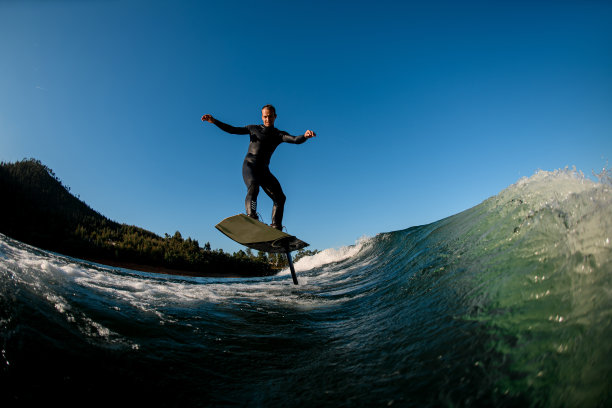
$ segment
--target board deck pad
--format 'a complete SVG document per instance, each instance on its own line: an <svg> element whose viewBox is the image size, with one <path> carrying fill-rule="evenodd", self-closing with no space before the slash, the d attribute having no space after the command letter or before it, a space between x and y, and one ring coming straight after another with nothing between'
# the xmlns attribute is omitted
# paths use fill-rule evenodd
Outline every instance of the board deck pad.
<svg viewBox="0 0 612 408"><path fill-rule="evenodd" d="M269 226L244 214L239 214L234 216L226 218L215 226L217 229L231 239L243 245L256 250L271 253L285 253L298 250L310 245L293 236Z"/></svg>

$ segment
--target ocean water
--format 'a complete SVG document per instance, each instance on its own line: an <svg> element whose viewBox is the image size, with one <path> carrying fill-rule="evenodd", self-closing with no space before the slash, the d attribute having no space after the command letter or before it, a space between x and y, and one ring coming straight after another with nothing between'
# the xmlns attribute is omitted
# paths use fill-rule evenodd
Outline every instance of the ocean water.
<svg viewBox="0 0 612 408"><path fill-rule="evenodd" d="M590 180L568 169L551 172L541 171L518 182L471 209L430 224L363 238L350 247L330 249L296 263L300 286L294 286L287 270L274 277L242 279L193 278L151 274L93 264L34 248L0 234L0 405L17 406L33 403L58 403L68 407L94 403L115 405L283 407L336 406L461 407L473 406L568 407L612 407L612 188L609 183Z"/></svg>

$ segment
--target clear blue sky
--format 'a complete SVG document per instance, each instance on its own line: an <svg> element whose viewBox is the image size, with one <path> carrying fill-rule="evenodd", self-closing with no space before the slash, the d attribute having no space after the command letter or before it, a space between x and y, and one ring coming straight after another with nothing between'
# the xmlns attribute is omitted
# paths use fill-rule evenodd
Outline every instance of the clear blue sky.
<svg viewBox="0 0 612 408"><path fill-rule="evenodd" d="M239 248L212 227L223 218L244 211L245 188L240 171L248 143L247 136L229 135L199 119L205 112L235 126L261 123L260 107L271 102L278 109L277 127L296 135L313 128L319 136L300 146L282 144L270 164L288 196L284 222L288 229L318 249L352 244L360 237L432 222L471 207L539 169L552 170L574 165L587 174L600 170L612 156L612 1L562 1L226 1L0 0L0 160L11 162L34 156L52 169L60 179L93 208L117 222L138 225L161 235L175 231L231 252ZM258 210L269 223L271 203L262 191Z"/></svg>

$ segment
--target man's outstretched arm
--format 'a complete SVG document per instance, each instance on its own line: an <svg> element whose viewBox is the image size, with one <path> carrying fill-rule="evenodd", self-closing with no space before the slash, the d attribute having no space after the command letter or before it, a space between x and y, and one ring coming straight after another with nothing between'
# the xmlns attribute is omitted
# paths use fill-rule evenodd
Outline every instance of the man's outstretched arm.
<svg viewBox="0 0 612 408"><path fill-rule="evenodd" d="M224 123L216 119L210 114L204 114L201 119L204 122L208 122L214 124L222 130L228 133L233 134L250 134L249 130L245 127L235 127Z"/></svg>
<svg viewBox="0 0 612 408"><path fill-rule="evenodd" d="M283 142L296 144L300 144L304 143L307 139L317 136L316 135L315 131L307 130L304 135L294 136L287 134L283 132Z"/></svg>

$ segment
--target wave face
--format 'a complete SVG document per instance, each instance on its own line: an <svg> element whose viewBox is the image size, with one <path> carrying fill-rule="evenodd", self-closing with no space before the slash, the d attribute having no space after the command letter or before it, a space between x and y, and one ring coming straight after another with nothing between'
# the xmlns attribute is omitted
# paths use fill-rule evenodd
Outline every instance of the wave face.
<svg viewBox="0 0 612 408"><path fill-rule="evenodd" d="M40 250L0 235L0 315L3 406L28 402L60 402L66 405L82 405L84 401L114 403L151 403L157 406L450 406L611 406L612 398L612 188L605 183L596 183L573 171L538 172L471 209L434 223L362 239L350 247L326 250L296 263L300 285L294 287L287 271L274 277L241 279L191 278L151 274L92 264Z"/></svg>

